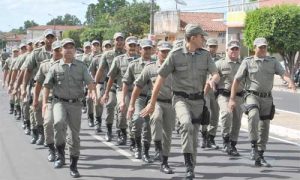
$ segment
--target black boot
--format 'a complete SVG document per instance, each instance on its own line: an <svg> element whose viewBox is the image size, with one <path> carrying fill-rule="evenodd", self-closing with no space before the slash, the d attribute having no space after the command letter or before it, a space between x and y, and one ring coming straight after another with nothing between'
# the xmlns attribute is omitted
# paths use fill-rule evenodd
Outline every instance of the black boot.
<svg viewBox="0 0 300 180"><path fill-rule="evenodd" d="M17 115L16 116L16 120L21 120L22 113L21 112L21 106L20 105L16 105L16 109Z"/></svg>
<svg viewBox="0 0 300 180"><path fill-rule="evenodd" d="M258 167L262 166L260 157L259 156L258 152L257 141L253 140L255 141L251 141L251 146L250 159L254 160L255 161L254 165Z"/></svg>
<svg viewBox="0 0 300 180"><path fill-rule="evenodd" d="M70 159L70 174L73 178L77 178L81 176L80 175L77 168L77 164L79 157L77 156L72 156L71 154Z"/></svg>
<svg viewBox="0 0 300 180"><path fill-rule="evenodd" d="M240 155L236 148L237 141L231 141L230 145L231 144L229 155L234 156L240 156Z"/></svg>
<svg viewBox="0 0 300 180"><path fill-rule="evenodd" d="M117 136L117 145L120 145L121 139L122 138L121 135L121 131L119 128L116 132Z"/></svg>
<svg viewBox="0 0 300 180"><path fill-rule="evenodd" d="M223 136L223 151L227 153L228 155L230 153L231 145L230 144L230 140L229 136L225 136L224 138Z"/></svg>
<svg viewBox="0 0 300 180"><path fill-rule="evenodd" d="M65 144L61 144L63 145L56 146L57 151L57 155L54 163L54 168L61 168L65 163Z"/></svg>
<svg viewBox="0 0 300 180"><path fill-rule="evenodd" d="M210 148L215 149L219 149L219 147L220 146L216 145L215 140L214 141L215 136L208 134L207 147Z"/></svg>
<svg viewBox="0 0 300 180"><path fill-rule="evenodd" d="M112 139L112 124L107 124L107 132L105 138L107 142L110 142Z"/></svg>
<svg viewBox="0 0 300 180"><path fill-rule="evenodd" d="M89 127L94 127L94 114L89 114L88 117L88 123Z"/></svg>
<svg viewBox="0 0 300 180"><path fill-rule="evenodd" d="M95 132L98 133L102 132L101 126L102 120L102 118L100 117L96 117L96 127Z"/></svg>
<svg viewBox="0 0 300 180"><path fill-rule="evenodd" d="M206 148L207 146L207 131L200 132L202 133L202 139L201 148Z"/></svg>
<svg viewBox="0 0 300 180"><path fill-rule="evenodd" d="M155 151L154 160L158 160L162 162L162 145L161 141L154 141L155 149Z"/></svg>
<svg viewBox="0 0 300 180"><path fill-rule="evenodd" d="M264 154L263 156L264 152L263 150L259 150L258 153L261 163L262 166L267 167L271 167L271 163L270 165L264 158Z"/></svg>
<svg viewBox="0 0 300 180"><path fill-rule="evenodd" d="M118 139L118 145L126 145L127 143L127 133L126 129L121 129L120 132L120 139Z"/></svg>
<svg viewBox="0 0 300 180"><path fill-rule="evenodd" d="M31 134L30 121L31 120L24 120L26 126L25 127L24 133L27 135L30 135Z"/></svg>
<svg viewBox="0 0 300 180"><path fill-rule="evenodd" d="M169 168L168 161L168 156L162 156L162 160L161 169L160 167L161 172L165 173L166 174L173 174L174 173L170 167Z"/></svg>
<svg viewBox="0 0 300 180"><path fill-rule="evenodd" d="M32 138L30 143L32 144L36 144L36 143L38 139L38 129L32 129Z"/></svg>
<svg viewBox="0 0 300 180"><path fill-rule="evenodd" d="M12 103L10 103L10 107L9 114L13 114L14 112L14 104Z"/></svg>
<svg viewBox="0 0 300 180"><path fill-rule="evenodd" d="M53 143L51 144L47 144L48 148L49 148L48 161L50 162L54 162L55 158L55 147Z"/></svg>
<svg viewBox="0 0 300 180"><path fill-rule="evenodd" d="M192 154L190 153L184 153L184 157L186 169L186 179L193 179L195 177L194 174L193 161Z"/></svg>
<svg viewBox="0 0 300 180"><path fill-rule="evenodd" d="M134 155L136 159L141 159L142 158L141 155L142 148L141 145L141 137L136 137L135 139L136 149Z"/></svg>
<svg viewBox="0 0 300 180"><path fill-rule="evenodd" d="M130 138L130 142L131 142L129 149L130 151L134 152L134 151L136 147L136 142L134 138Z"/></svg>
<svg viewBox="0 0 300 180"><path fill-rule="evenodd" d="M153 163L153 159L151 159L149 154L150 144L148 141L144 141L143 143L144 147L143 152L143 157L142 158L144 162L149 163Z"/></svg>
<svg viewBox="0 0 300 180"><path fill-rule="evenodd" d="M38 128L39 137L37 141L36 142L37 145L43 145L44 143L44 129L43 125L39 125Z"/></svg>

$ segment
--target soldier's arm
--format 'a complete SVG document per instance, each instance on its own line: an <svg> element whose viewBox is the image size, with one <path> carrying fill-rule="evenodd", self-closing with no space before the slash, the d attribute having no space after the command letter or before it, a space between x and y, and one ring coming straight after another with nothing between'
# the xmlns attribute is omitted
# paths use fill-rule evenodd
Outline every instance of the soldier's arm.
<svg viewBox="0 0 300 180"><path fill-rule="evenodd" d="M108 96L110 90L112 86L116 76L115 76L117 73L118 66L117 63L117 58L114 58L113 62L108 74L109 77L105 91L105 96Z"/></svg>
<svg viewBox="0 0 300 180"><path fill-rule="evenodd" d="M279 62L279 60L278 62L275 58L275 74L276 74L282 77L288 84L294 92L295 92L297 88L296 87L293 80L291 79L289 75L284 69Z"/></svg>

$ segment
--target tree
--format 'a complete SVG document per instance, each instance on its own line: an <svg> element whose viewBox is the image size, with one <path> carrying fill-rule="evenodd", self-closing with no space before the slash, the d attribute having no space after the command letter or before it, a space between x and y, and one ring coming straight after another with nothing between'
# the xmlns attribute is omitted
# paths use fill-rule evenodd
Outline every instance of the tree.
<svg viewBox="0 0 300 180"><path fill-rule="evenodd" d="M294 70L295 64L299 64L299 55L297 58L297 53L300 49L300 7L291 5L285 5L281 6L277 6L269 8L264 8L258 9L254 11L248 12L246 17L244 34L245 40L245 45L249 47L249 48L253 48L253 42L256 37L264 37L268 40L269 46L269 51L272 53L279 53L282 57L284 61L287 70L291 76L294 74Z"/></svg>
<svg viewBox="0 0 300 180"><path fill-rule="evenodd" d="M15 28L10 31L10 32L18 34L25 34L27 29L34 26L38 26L38 24L32 20L26 20L25 22L24 20L24 25L20 27L17 29Z"/></svg>
<svg viewBox="0 0 300 180"><path fill-rule="evenodd" d="M75 42L75 46L77 47L81 47L81 43L80 38L81 33L85 30L84 29L80 29L78 30L68 30L63 32L63 38L70 38L74 40Z"/></svg>
<svg viewBox="0 0 300 180"><path fill-rule="evenodd" d="M24 29L26 29L26 30L31 27L38 26L38 24L32 20L28 20L24 22Z"/></svg>
<svg viewBox="0 0 300 180"><path fill-rule="evenodd" d="M50 20L47 24L48 25L81 25L81 21L74 15L66 14L63 16L57 16L57 17Z"/></svg>
<svg viewBox="0 0 300 180"><path fill-rule="evenodd" d="M103 37L104 31L102 29L92 28L86 28L80 35L80 39L81 43L82 43L86 41L99 40L100 42L103 41Z"/></svg>

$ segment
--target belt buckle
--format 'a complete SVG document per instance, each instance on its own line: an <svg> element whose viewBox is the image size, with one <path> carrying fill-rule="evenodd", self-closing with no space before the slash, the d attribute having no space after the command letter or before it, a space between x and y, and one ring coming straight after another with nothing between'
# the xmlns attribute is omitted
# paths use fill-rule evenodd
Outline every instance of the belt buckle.
<svg viewBox="0 0 300 180"><path fill-rule="evenodd" d="M71 99L68 100L69 103L73 103L73 100Z"/></svg>

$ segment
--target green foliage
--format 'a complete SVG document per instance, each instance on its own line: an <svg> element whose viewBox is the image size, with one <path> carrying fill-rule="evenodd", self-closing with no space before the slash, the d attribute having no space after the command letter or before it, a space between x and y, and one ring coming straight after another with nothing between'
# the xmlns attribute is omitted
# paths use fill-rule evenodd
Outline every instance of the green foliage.
<svg viewBox="0 0 300 180"><path fill-rule="evenodd" d="M24 22L24 29L27 29L31 27L38 26L38 24L32 20L28 20Z"/></svg>
<svg viewBox="0 0 300 180"><path fill-rule="evenodd" d="M57 16L57 17L50 20L47 24L48 25L71 25L69 26L76 25L81 25L81 21L74 15L66 14L63 16Z"/></svg>
<svg viewBox="0 0 300 180"><path fill-rule="evenodd" d="M81 43L82 43L86 41L98 40L101 41L103 40L103 33L104 33L102 29L90 28L86 28L80 35L80 39Z"/></svg>
<svg viewBox="0 0 300 180"><path fill-rule="evenodd" d="M81 44L80 37L81 33L85 30L84 29L81 29L77 30L72 30L64 31L63 34L63 38L71 38L75 41L75 45L76 47L80 47L82 46Z"/></svg>
<svg viewBox="0 0 300 180"><path fill-rule="evenodd" d="M270 8L262 8L248 13L245 22L245 28L244 33L245 45L249 47L249 48L253 48L253 42L256 37L264 37L268 40L269 46L269 51L274 53L278 53L284 58L285 62L289 69L292 75L295 59L296 52L300 50L300 7L292 5L285 5L281 6L277 6Z"/></svg>
<svg viewBox="0 0 300 180"><path fill-rule="evenodd" d="M27 20L25 21L24 22L24 26L22 26L16 29L17 28L12 29L10 32L17 34L25 34L27 29L34 26L38 26L38 24L32 20Z"/></svg>

